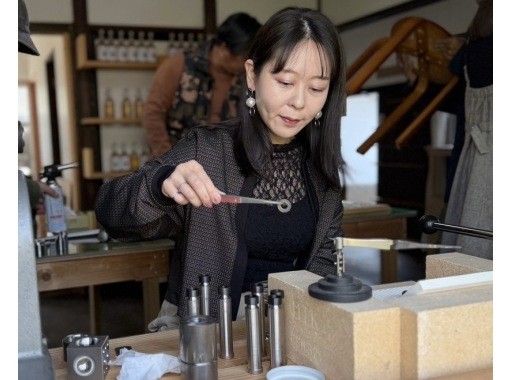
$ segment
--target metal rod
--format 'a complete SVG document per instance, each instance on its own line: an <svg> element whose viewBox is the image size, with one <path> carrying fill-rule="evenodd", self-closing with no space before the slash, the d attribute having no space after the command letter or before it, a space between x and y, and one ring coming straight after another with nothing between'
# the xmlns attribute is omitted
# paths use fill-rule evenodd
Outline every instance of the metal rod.
<svg viewBox="0 0 510 380"><path fill-rule="evenodd" d="M199 289L197 288L187 288L186 291L187 304L188 316L196 316L200 314L200 306Z"/></svg>
<svg viewBox="0 0 510 380"><path fill-rule="evenodd" d="M247 340L248 356L248 372L252 374L258 374L262 372L262 359L260 342L259 337L260 334L259 329L259 314L257 304L258 300L256 296L249 294L245 296L245 304Z"/></svg>
<svg viewBox="0 0 510 380"><path fill-rule="evenodd" d="M276 294L270 294L268 300L268 314L269 328L270 350L270 358L271 368L273 368L285 365L285 355L284 351L285 345L285 341L283 321L284 321L283 308L283 296Z"/></svg>
<svg viewBox="0 0 510 380"><path fill-rule="evenodd" d="M230 359L234 357L233 345L232 324L232 320L231 301L230 292L229 287L223 286L219 288L218 292L220 296L218 301L219 311L219 326L220 348L220 358L225 359Z"/></svg>
<svg viewBox="0 0 510 380"><path fill-rule="evenodd" d="M439 222L439 219L434 216L430 215L424 215L419 220L422 226L423 232L430 234L436 232L437 230L460 234L470 236L493 240L493 232L489 230L484 230L475 228L460 226L452 225Z"/></svg>
<svg viewBox="0 0 510 380"><path fill-rule="evenodd" d="M261 349L261 353L263 357L266 353L264 347L265 347L264 342L265 338L264 321L265 312L264 307L264 298L263 300L264 292L264 288L263 284L259 283L254 283L252 289L252 294L257 297L258 301L259 321L259 338Z"/></svg>
<svg viewBox="0 0 510 380"><path fill-rule="evenodd" d="M210 276L208 275L201 275L199 276L200 288L200 311L201 315L206 315L206 316L210 315L209 300L210 302Z"/></svg>

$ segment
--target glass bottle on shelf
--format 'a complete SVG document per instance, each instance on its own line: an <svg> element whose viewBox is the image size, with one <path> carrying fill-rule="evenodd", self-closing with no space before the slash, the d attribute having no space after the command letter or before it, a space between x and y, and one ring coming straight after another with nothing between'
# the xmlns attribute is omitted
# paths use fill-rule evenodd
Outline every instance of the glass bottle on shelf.
<svg viewBox="0 0 510 380"><path fill-rule="evenodd" d="M105 41L105 31L104 29L100 29L98 33L98 36L94 39L95 55L96 59L99 60L105 60L105 50L106 46Z"/></svg>
<svg viewBox="0 0 510 380"><path fill-rule="evenodd" d="M103 110L103 117L106 119L113 119L115 116L114 104L113 100L111 96L110 88L106 88L105 91L105 97Z"/></svg>
<svg viewBox="0 0 510 380"><path fill-rule="evenodd" d="M169 38L167 48L167 54L169 55L173 55L177 51L176 46L176 37L175 32L170 32L169 34Z"/></svg>
<svg viewBox="0 0 510 380"><path fill-rule="evenodd" d="M205 35L202 33L198 33L195 44L194 50L197 51L203 44L205 39Z"/></svg>
<svg viewBox="0 0 510 380"><path fill-rule="evenodd" d="M152 63L156 62L156 50L154 42L154 32L148 32L148 39L146 45L147 53L147 61Z"/></svg>
<svg viewBox="0 0 510 380"><path fill-rule="evenodd" d="M117 59L117 51L118 45L117 47L118 42L114 37L114 31L110 29L107 33L108 35L107 56L107 60L110 61L116 61Z"/></svg>
<svg viewBox="0 0 510 380"><path fill-rule="evenodd" d="M145 34L143 31L139 31L138 33L137 48L137 61L140 62L147 62L147 50L145 44L144 37L145 39Z"/></svg>
<svg viewBox="0 0 510 380"><path fill-rule="evenodd" d="M140 166L143 166L148 160L149 162L150 156L149 149L147 145L144 145L142 149L142 152L140 158Z"/></svg>
<svg viewBox="0 0 510 380"><path fill-rule="evenodd" d="M183 32L179 32L178 34L177 41L177 48L181 50L184 49L184 34Z"/></svg>
<svg viewBox="0 0 510 380"><path fill-rule="evenodd" d="M122 104L122 118L125 119L129 119L133 118L133 108L132 103L129 97L129 91L126 87L124 90Z"/></svg>
<svg viewBox="0 0 510 380"><path fill-rule="evenodd" d="M182 49L185 51L189 51L191 46L191 42L193 38L193 33L189 33L186 39L183 40L182 45Z"/></svg>
<svg viewBox="0 0 510 380"><path fill-rule="evenodd" d="M118 172L120 167L120 153L118 149L118 145L115 143L112 144L110 159L110 171L113 172Z"/></svg>
<svg viewBox="0 0 510 380"><path fill-rule="evenodd" d="M127 42L124 37L124 32L125 31L121 30L118 32L119 40L118 38L117 59L118 61L123 62L127 61Z"/></svg>
<svg viewBox="0 0 510 380"><path fill-rule="evenodd" d="M135 32L131 30L131 31L128 32L127 55L127 61L132 62L136 62L137 60L137 47L134 40Z"/></svg>
<svg viewBox="0 0 510 380"><path fill-rule="evenodd" d="M119 171L129 171L130 169L130 156L127 150L126 145L124 142L121 146L120 161L119 159L120 165Z"/></svg>
<svg viewBox="0 0 510 380"><path fill-rule="evenodd" d="M131 148L130 161L130 169L134 171L134 170L138 170L140 166L140 157L139 153L138 144L134 143L133 143Z"/></svg>
<svg viewBox="0 0 510 380"><path fill-rule="evenodd" d="M141 119L143 115L144 102L142 97L142 93L140 88L138 88L136 93L135 106L135 118L139 120L141 120Z"/></svg>

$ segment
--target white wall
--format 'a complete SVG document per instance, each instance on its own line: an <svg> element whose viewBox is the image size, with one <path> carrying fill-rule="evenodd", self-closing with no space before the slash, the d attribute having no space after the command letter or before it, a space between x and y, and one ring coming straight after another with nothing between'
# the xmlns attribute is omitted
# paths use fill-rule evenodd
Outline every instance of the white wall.
<svg viewBox="0 0 510 380"><path fill-rule="evenodd" d="M238 12L245 12L256 18L261 23L265 23L269 17L279 10L291 6L306 7L308 8L317 9L318 5L318 0L278 0L280 1L268 0L243 1L235 0L216 0L216 7L217 25L221 24L230 14Z"/></svg>
<svg viewBox="0 0 510 380"><path fill-rule="evenodd" d="M72 0L25 0L30 22L51 23L73 23L73 11Z"/></svg>
<svg viewBox="0 0 510 380"><path fill-rule="evenodd" d="M87 0L88 20L90 24L120 25L143 26L179 27L188 28L204 28L204 4L203 0L96 0Z"/></svg>
<svg viewBox="0 0 510 380"><path fill-rule="evenodd" d="M447 30L450 34L456 34L465 32L477 10L476 0L446 0L415 9L398 15L385 18L379 21L348 30L340 34L343 43L348 64L352 63L372 42L382 37L390 35L392 26L399 20L405 17L414 16L425 18L438 24ZM394 83L404 82L407 79L402 75L377 79L374 75L365 85L364 88ZM393 55L388 58L386 62L382 67L395 66L396 62L395 56Z"/></svg>
<svg viewBox="0 0 510 380"><path fill-rule="evenodd" d="M59 123L59 146L62 163L79 160L76 154L76 125L74 111L74 95L69 84L71 80L70 63L67 57L68 51L64 35L41 35L33 34L32 39L41 56L33 56L25 54L18 54L18 80L27 80L35 83L37 117L40 143L41 165L43 166L55 163L52 151L51 128L47 80L46 75L46 61L54 54L58 125ZM77 184L77 171L65 171L62 176L67 182ZM73 200L72 207L77 207L78 193L75 184L71 198Z"/></svg>

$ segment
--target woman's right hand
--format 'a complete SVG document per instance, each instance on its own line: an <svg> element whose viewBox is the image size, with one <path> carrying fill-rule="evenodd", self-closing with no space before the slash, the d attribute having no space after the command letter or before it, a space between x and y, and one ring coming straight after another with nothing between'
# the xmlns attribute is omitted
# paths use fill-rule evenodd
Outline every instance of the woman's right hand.
<svg viewBox="0 0 510 380"><path fill-rule="evenodd" d="M196 207L203 205L207 207L211 207L215 204L221 203L221 192L214 185L212 181L203 168L197 161L192 160L187 162L179 164L168 178L163 181L161 190L165 196L171 198L181 205L185 205L189 203Z"/></svg>

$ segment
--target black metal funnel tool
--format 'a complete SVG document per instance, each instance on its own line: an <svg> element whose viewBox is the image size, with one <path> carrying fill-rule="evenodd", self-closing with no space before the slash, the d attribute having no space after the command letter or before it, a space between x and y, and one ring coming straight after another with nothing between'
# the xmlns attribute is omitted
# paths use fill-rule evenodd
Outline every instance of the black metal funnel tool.
<svg viewBox="0 0 510 380"><path fill-rule="evenodd" d="M315 283L311 284L308 289L310 296L318 299L332 302L345 303L359 302L371 298L372 294L372 290L370 286L364 284L359 280L347 274L340 276L329 274L324 278Z"/></svg>
<svg viewBox="0 0 510 380"><path fill-rule="evenodd" d="M346 303L359 302L371 298L372 294L372 290L370 286L364 284L359 280L351 276L344 273L343 246L343 238L334 238L337 260L337 275L330 274L317 282L310 285L308 289L310 296L322 300L331 302Z"/></svg>

